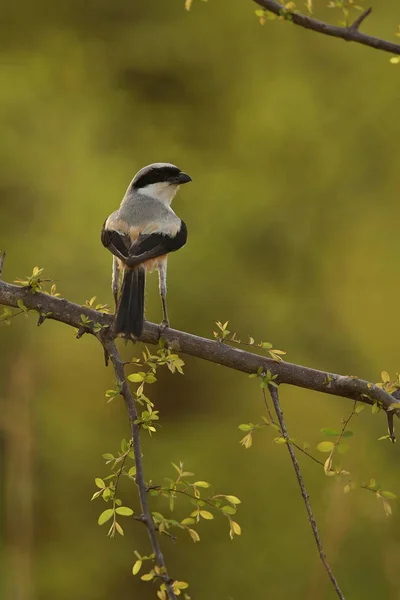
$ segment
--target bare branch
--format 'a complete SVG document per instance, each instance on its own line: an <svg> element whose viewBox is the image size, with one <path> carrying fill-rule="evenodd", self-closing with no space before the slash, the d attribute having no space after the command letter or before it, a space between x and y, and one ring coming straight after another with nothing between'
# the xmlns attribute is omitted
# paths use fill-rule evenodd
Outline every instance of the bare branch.
<svg viewBox="0 0 400 600"><path fill-rule="evenodd" d="M277 376L275 381L279 384L286 384L362 402L369 404L377 402L386 410L400 410L400 400L373 383L351 376L344 376L285 362L280 362L215 341L184 332L168 328L163 333L163 337L169 346L174 348L178 351L246 373L256 373L260 367L264 371L270 370L272 374ZM100 338L104 329L99 333L94 333L93 328L96 323L107 329L112 328L113 316L40 292L32 294L30 288L13 285L0 281L0 304L16 307L20 298L27 308L46 314L46 318L62 322L78 329L82 326L82 314L89 319L89 323L85 323L86 331ZM146 343L157 344L159 340L159 326L146 321L141 340Z"/></svg>
<svg viewBox="0 0 400 600"><path fill-rule="evenodd" d="M370 13L372 9L366 11L351 25L347 27L336 26L293 11L288 10L281 4L275 0L253 0L266 10L278 16L290 16L290 21L299 26L325 35L342 39L346 41L357 43L390 53L400 55L400 45L393 42L388 41L362 33L358 30L360 26Z"/></svg>
<svg viewBox="0 0 400 600"><path fill-rule="evenodd" d="M308 494L304 482L293 446L290 440L283 413L280 405L278 389L270 384L269 390L276 414L279 422L282 435L286 439L286 444L295 472L307 512L309 520L320 558L336 592L337 596L342 600L345 600L344 596L331 568L327 560L319 534L317 524L311 506Z"/></svg>
<svg viewBox="0 0 400 600"><path fill-rule="evenodd" d="M165 583L170 600L176 600L176 596L172 587L173 580L169 577L159 543L154 522L149 508L147 494L147 485L144 478L140 434L140 426L134 422L138 419L135 402L129 387L124 371L124 366L114 341L105 336L103 340L104 351L112 362L118 385L126 405L130 422L136 471L135 480L138 487L139 496L142 513L142 520L146 526L155 558L156 563L161 570L160 578Z"/></svg>

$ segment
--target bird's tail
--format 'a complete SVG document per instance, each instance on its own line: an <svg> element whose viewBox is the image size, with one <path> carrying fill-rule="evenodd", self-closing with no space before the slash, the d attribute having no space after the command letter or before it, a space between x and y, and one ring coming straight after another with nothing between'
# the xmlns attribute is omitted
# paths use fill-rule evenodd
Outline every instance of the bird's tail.
<svg viewBox="0 0 400 600"><path fill-rule="evenodd" d="M144 306L145 284L145 269L141 266L134 269L126 269L122 286L121 294L116 315L114 329L116 334L122 333L125 337L134 337L138 338L142 335L144 323Z"/></svg>

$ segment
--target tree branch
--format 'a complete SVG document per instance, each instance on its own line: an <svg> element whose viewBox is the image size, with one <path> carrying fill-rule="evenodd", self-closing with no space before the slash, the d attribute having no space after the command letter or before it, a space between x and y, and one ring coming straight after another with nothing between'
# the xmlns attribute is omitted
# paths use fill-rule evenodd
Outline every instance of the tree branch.
<svg viewBox="0 0 400 600"><path fill-rule="evenodd" d="M278 362L260 355L232 347L224 343L204 338L184 332L168 328L163 333L163 337L169 346L183 353L246 373L256 373L259 368L265 371L269 370L278 377L274 380L279 384L286 384L362 402L369 404L377 402L386 410L400 411L400 400L387 392L373 383L351 376L344 376L285 362ZM87 333L91 333L101 340L103 330L94 334L95 323L110 330L113 323L113 315L105 314L83 306L40 292L32 294L30 288L13 285L0 281L0 304L16 308L18 300L22 300L28 309L37 311L48 319L59 321L82 331L82 315L89 319L84 328ZM141 341L152 344L157 344L159 340L159 326L146 321Z"/></svg>
<svg viewBox="0 0 400 600"><path fill-rule="evenodd" d="M282 435L286 441L286 445L293 465L307 512L312 531L314 536L320 558L335 590L338 596L341 600L345 600L344 596L329 564L323 548L321 539L319 535L317 524L313 513L308 495L293 446L290 439L283 414L280 404L278 389L270 384L269 390L274 407L279 423Z"/></svg>
<svg viewBox="0 0 400 600"><path fill-rule="evenodd" d="M348 27L336 26L287 9L281 4L275 0L253 0L266 10L278 16L283 16L288 17L290 21L299 26L328 36L339 38L350 42L354 42L380 50L394 54L400 55L400 45L392 42L368 35L359 31L359 27L372 11L372 7L368 9L356 19L354 23Z"/></svg>
<svg viewBox="0 0 400 600"><path fill-rule="evenodd" d="M142 513L142 521L145 523L155 557L155 562L161 570L160 577L165 584L170 600L178 600L172 588L173 581L168 574L158 539L154 522L149 508L147 494L147 486L144 477L140 436L140 426L134 422L138 419L135 402L131 393L124 371L124 366L114 341L108 336L103 336L103 347L113 366L119 388L126 405L130 422L136 471L135 480L138 487L139 496Z"/></svg>

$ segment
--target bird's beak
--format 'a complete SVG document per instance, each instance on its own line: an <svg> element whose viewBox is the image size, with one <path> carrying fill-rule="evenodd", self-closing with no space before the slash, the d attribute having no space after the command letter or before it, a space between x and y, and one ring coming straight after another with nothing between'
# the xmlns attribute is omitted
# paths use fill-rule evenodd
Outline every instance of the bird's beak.
<svg viewBox="0 0 400 600"><path fill-rule="evenodd" d="M180 184L184 184L192 181L192 179L189 175L184 172L179 172L181 173L177 176L176 183Z"/></svg>

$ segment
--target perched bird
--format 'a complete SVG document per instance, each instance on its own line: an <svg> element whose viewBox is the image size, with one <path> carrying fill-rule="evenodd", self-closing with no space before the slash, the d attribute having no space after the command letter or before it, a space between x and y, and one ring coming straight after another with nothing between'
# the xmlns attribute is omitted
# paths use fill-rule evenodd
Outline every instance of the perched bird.
<svg viewBox="0 0 400 600"><path fill-rule="evenodd" d="M112 213L105 222L101 234L101 242L113 255L112 289L116 307L114 330L116 334L120 333L129 338L139 338L143 332L144 318L144 301L146 273L157 269L159 274L159 288L162 304L163 315L162 328L169 327L166 297L167 287L167 256L169 252L176 251L187 242L187 229L185 223L175 214L170 205L181 184L190 182L192 178L171 163L154 163L139 170L129 185L118 210Z"/></svg>

